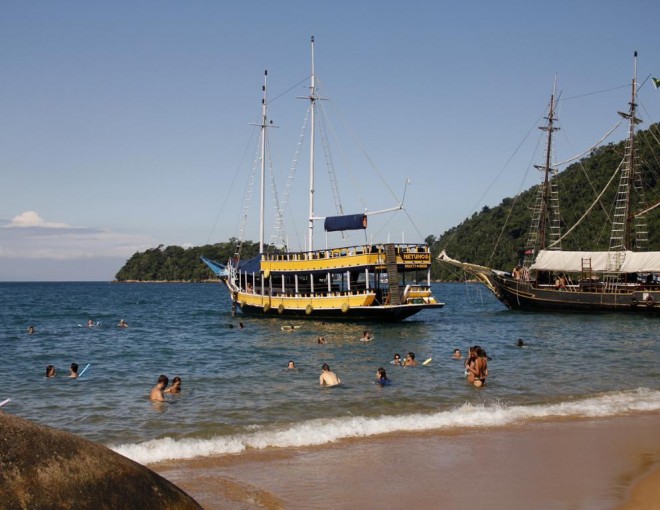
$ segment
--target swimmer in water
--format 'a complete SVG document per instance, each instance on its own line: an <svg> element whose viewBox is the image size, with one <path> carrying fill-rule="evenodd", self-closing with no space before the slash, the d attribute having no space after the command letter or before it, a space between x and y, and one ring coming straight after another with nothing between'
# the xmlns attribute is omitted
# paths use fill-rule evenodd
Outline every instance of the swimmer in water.
<svg viewBox="0 0 660 510"><path fill-rule="evenodd" d="M382 386L386 385L390 383L390 380L387 378L385 369L381 367L382 368L378 368L376 375L376 383L381 385Z"/></svg>
<svg viewBox="0 0 660 510"><path fill-rule="evenodd" d="M170 393L172 394L181 392L181 377L177 376L175 376L172 380L172 385L167 389L162 392L164 393Z"/></svg>
<svg viewBox="0 0 660 510"><path fill-rule="evenodd" d="M48 365L46 368L46 377L48 378L55 377L56 375L55 367L52 365Z"/></svg>
<svg viewBox="0 0 660 510"><path fill-rule="evenodd" d="M365 330L361 339L360 340L365 342L367 341L371 341L374 339L374 335L370 332L371 331Z"/></svg>
<svg viewBox="0 0 660 510"><path fill-rule="evenodd" d="M336 375L336 374L331 371L329 366L327 363L322 365L322 373L319 379L321 386L335 386L341 384L340 379Z"/></svg>
<svg viewBox="0 0 660 510"><path fill-rule="evenodd" d="M78 364L76 363L71 363L70 368L70 373L68 377L73 378L78 378Z"/></svg>
<svg viewBox="0 0 660 510"><path fill-rule="evenodd" d="M35 333L35 329L33 325L30 325L27 330L28 335L29 334L33 334Z"/></svg>
<svg viewBox="0 0 660 510"><path fill-rule="evenodd" d="M409 352L404 363L404 366L417 366L417 362L415 360L415 355L413 352Z"/></svg>
<svg viewBox="0 0 660 510"><path fill-rule="evenodd" d="M293 360L289 360L288 362L287 369L292 369L290 370L296 369L296 368L295 364Z"/></svg>
<svg viewBox="0 0 660 510"><path fill-rule="evenodd" d="M460 350L457 347L453 352L452 359L458 360L463 359L463 357Z"/></svg>
<svg viewBox="0 0 660 510"><path fill-rule="evenodd" d="M163 394L168 384L169 380L166 375L160 375L157 383L152 389L150 393L150 399L153 401L166 401Z"/></svg>

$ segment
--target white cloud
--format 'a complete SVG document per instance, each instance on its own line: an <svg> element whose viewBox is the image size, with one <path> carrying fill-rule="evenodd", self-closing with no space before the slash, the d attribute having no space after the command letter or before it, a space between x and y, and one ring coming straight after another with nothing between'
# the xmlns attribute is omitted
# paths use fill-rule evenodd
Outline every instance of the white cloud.
<svg viewBox="0 0 660 510"><path fill-rule="evenodd" d="M153 240L145 236L83 227L75 227L62 223L46 221L33 211L27 211L15 217L0 229L0 258L9 259L81 260L100 257L122 258L126 259L138 251L142 251L154 244Z"/></svg>
<svg viewBox="0 0 660 510"><path fill-rule="evenodd" d="M41 218L37 212L33 211L26 211L14 217L8 225L5 225L5 228L19 228L32 227L55 228L73 228L69 225L62 223L48 222Z"/></svg>

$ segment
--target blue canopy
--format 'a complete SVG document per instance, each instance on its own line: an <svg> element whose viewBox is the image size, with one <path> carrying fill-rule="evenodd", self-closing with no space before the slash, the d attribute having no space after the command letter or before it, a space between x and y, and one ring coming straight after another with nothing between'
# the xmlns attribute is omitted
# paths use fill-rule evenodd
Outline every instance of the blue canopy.
<svg viewBox="0 0 660 510"><path fill-rule="evenodd" d="M201 259L216 275L221 276L229 276L225 265L219 263L209 259L201 255Z"/></svg>
<svg viewBox="0 0 660 510"><path fill-rule="evenodd" d="M326 232L350 230L367 229L367 215L360 213L362 214L356 214L340 216L328 217L325 218L324 227Z"/></svg>
<svg viewBox="0 0 660 510"><path fill-rule="evenodd" d="M261 270L261 262L262 256L259 254L253 258L245 261L241 260L238 265L238 269L243 272L252 273L259 273Z"/></svg>

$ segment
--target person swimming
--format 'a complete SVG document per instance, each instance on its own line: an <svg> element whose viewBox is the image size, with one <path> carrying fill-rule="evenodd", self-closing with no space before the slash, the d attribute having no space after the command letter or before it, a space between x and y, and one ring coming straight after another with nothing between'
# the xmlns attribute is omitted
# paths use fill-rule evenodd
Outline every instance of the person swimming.
<svg viewBox="0 0 660 510"><path fill-rule="evenodd" d="M172 385L167 389L162 392L164 393L170 393L172 394L181 392L181 377L177 376L175 376L172 380Z"/></svg>
<svg viewBox="0 0 660 510"><path fill-rule="evenodd" d="M386 372L384 368L381 367L377 369L376 376L376 383L382 385L380 386L388 385L392 382L387 378Z"/></svg>
<svg viewBox="0 0 660 510"><path fill-rule="evenodd" d="M322 366L322 373L319 378L320 384L322 386L335 386L341 384L341 381L334 372L331 371L329 366L326 362Z"/></svg>
<svg viewBox="0 0 660 510"><path fill-rule="evenodd" d="M364 330L362 338L359 340L364 342L368 341L372 341L374 339L374 335L369 331L368 330Z"/></svg>
<svg viewBox="0 0 660 510"><path fill-rule="evenodd" d="M48 365L46 368L46 377L48 378L55 377L56 375L56 373L54 365Z"/></svg>

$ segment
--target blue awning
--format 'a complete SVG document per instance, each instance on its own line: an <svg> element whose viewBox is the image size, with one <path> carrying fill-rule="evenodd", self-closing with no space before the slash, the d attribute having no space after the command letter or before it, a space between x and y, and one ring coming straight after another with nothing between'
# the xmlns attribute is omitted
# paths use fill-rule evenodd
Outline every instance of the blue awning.
<svg viewBox="0 0 660 510"><path fill-rule="evenodd" d="M350 230L367 229L367 215L360 213L362 214L345 215L343 216L325 217L324 227L326 232Z"/></svg>
<svg viewBox="0 0 660 510"><path fill-rule="evenodd" d="M255 257L251 259L245 261L241 260L238 265L238 269L243 272L252 273L259 273L261 270L261 253Z"/></svg>

